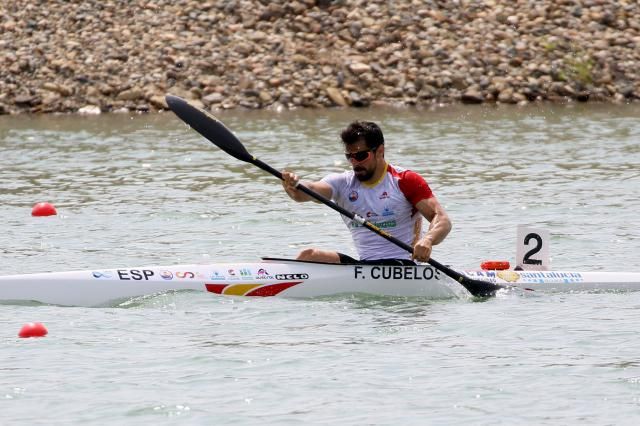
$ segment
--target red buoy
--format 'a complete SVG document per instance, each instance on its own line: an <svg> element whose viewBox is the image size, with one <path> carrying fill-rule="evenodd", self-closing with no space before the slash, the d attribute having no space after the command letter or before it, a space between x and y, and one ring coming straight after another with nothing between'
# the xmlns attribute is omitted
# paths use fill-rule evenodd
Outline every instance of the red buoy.
<svg viewBox="0 0 640 426"><path fill-rule="evenodd" d="M47 335L48 331L45 326L41 323L37 322L31 322L23 325L18 334L20 338L43 337Z"/></svg>
<svg viewBox="0 0 640 426"><path fill-rule="evenodd" d="M32 209L31 215L39 217L42 216L50 216L58 214L55 208L52 204L47 202L41 202L34 205Z"/></svg>
<svg viewBox="0 0 640 426"><path fill-rule="evenodd" d="M491 261L485 261L481 263L481 269L484 270L508 270L510 267L510 263L507 261L489 260Z"/></svg>

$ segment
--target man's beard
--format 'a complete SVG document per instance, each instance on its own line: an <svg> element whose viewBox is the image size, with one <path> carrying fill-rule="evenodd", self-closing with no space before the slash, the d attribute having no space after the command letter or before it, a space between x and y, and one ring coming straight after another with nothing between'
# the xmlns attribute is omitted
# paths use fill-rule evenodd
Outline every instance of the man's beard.
<svg viewBox="0 0 640 426"><path fill-rule="evenodd" d="M360 181L367 181L371 179L373 177L375 170L368 170L363 167L357 166L356 165L353 169L355 177Z"/></svg>

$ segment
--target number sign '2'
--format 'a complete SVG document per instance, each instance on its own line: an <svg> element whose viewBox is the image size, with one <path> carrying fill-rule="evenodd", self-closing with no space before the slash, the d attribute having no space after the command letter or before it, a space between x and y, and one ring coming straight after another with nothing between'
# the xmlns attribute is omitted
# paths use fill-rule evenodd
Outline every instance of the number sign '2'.
<svg viewBox="0 0 640 426"><path fill-rule="evenodd" d="M550 236L548 231L539 229L530 228L520 224L517 228L517 238L516 265L525 270L550 270L549 251L549 244Z"/></svg>

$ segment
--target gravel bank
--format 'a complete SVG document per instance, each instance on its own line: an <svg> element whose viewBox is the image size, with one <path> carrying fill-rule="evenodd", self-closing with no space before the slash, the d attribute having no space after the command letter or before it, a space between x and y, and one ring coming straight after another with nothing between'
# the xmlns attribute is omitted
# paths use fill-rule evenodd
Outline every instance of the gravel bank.
<svg viewBox="0 0 640 426"><path fill-rule="evenodd" d="M69 112L152 111L165 108L164 94L174 93L212 110L235 108L275 108L389 105L430 105L448 102L521 104L538 101L592 101L627 102L640 100L640 3L636 0L425 0L417 1L359 0L301 0L295 1L223 0L111 0L72 2L61 0L0 1L0 114Z"/></svg>

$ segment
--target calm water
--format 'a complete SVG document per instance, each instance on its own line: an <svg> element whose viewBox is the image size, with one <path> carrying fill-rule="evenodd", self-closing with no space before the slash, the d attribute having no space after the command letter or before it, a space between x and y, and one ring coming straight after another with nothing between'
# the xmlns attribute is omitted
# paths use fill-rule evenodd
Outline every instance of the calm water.
<svg viewBox="0 0 640 426"><path fill-rule="evenodd" d="M0 304L0 409L3 424L126 424L173 423L176 418L189 424L455 424L636 424L640 414L640 293L587 293L529 296L505 295L483 302L461 299L440 302L359 296L311 300L240 300L199 293L172 293L130 301L107 309ZM310 245L355 253L340 217L322 205L290 203L274 178L221 152L167 113L152 116L50 117L0 117L0 274L184 263L255 260L262 256L294 256L300 248ZM434 252L435 259L459 268L476 268L483 259L514 259L516 227L519 223L550 230L552 265L555 269L640 271L640 106L578 105L493 108L458 107L435 110L374 110L222 113L220 117L257 157L277 168L290 168L309 179L346 168L337 134L353 118L379 120L386 135L388 160L423 173L454 221L454 232ZM29 321L43 321L50 331L45 339L17 339L19 327ZM52 201L60 211L56 218L31 218L30 207L38 201Z"/></svg>

